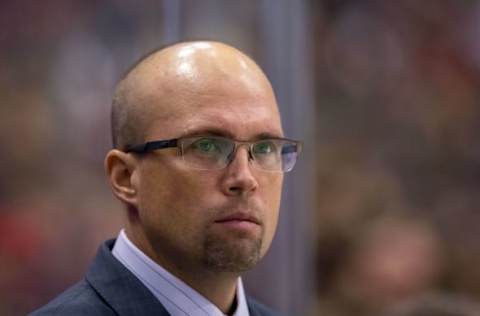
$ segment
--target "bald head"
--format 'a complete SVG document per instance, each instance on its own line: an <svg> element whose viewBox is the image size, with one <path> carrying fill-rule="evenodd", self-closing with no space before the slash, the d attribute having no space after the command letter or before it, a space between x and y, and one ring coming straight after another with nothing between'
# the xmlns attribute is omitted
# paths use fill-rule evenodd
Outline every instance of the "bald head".
<svg viewBox="0 0 480 316"><path fill-rule="evenodd" d="M203 103L195 101L199 95L216 95L224 93L237 93L240 99L244 95L264 97L274 99L273 91L267 78L255 62L237 49L222 43L221 42L188 42L180 43L155 51L139 61L118 84L115 91L112 107L112 134L114 148L123 149L127 146L144 142L145 131L152 121L166 121L176 116L195 111L195 107L201 107Z"/></svg>

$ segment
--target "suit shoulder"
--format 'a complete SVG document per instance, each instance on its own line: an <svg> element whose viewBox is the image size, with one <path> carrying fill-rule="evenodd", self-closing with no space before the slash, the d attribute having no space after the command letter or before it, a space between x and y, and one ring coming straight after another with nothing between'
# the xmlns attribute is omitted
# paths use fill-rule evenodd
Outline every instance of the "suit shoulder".
<svg viewBox="0 0 480 316"><path fill-rule="evenodd" d="M55 298L44 306L32 312L29 316L58 315L67 315L71 316L84 315L92 316L101 315L115 315L114 311L112 310L85 280L83 280L69 288Z"/></svg>
<svg viewBox="0 0 480 316"><path fill-rule="evenodd" d="M251 312L251 316L284 316L278 312L273 310L265 305L250 297L247 297L247 300L250 312Z"/></svg>

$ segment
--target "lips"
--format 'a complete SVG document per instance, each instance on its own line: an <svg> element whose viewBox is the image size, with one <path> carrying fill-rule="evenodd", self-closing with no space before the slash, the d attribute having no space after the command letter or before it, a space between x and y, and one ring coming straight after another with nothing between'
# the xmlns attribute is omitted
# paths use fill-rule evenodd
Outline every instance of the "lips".
<svg viewBox="0 0 480 316"><path fill-rule="evenodd" d="M220 218L220 219L214 221L217 223L241 222L247 222L259 225L261 224L260 220L255 216L254 215L242 212L241 212L230 214L228 215Z"/></svg>

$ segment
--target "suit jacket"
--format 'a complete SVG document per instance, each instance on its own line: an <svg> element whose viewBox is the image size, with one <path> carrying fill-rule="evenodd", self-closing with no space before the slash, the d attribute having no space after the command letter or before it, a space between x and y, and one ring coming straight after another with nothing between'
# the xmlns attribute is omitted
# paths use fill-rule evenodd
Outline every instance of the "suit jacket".
<svg viewBox="0 0 480 316"><path fill-rule="evenodd" d="M102 244L98 251L93 263L83 279L61 294L48 304L30 314L32 316L50 315L87 316L113 315L126 316L140 316L151 315L168 316L169 314L155 296L127 269L112 255L111 250L114 243L113 239ZM276 316L280 315L247 296L248 307L251 316Z"/></svg>

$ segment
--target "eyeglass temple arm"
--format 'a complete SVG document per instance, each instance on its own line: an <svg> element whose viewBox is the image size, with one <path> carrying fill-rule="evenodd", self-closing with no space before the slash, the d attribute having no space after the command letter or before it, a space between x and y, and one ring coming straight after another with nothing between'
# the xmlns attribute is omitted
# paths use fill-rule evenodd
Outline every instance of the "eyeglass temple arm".
<svg viewBox="0 0 480 316"><path fill-rule="evenodd" d="M154 150L166 148L176 147L178 142L178 139L172 139L168 140L164 140L148 142L143 144L131 146L127 146L125 150L125 152L139 153L145 153L150 152Z"/></svg>

